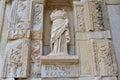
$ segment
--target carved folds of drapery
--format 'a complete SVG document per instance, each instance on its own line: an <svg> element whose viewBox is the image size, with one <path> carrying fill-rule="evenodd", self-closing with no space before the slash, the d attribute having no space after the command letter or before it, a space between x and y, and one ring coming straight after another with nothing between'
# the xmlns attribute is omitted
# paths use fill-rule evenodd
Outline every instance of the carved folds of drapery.
<svg viewBox="0 0 120 80"><path fill-rule="evenodd" d="M68 25L69 21L67 16L68 16L66 11L64 10L55 10L50 14L50 18L52 22L51 32L51 36L50 39L51 37L50 41L51 53L48 55L52 55L50 56L55 55L68 55L68 50L67 52L68 48L68 44L70 41L69 29Z"/></svg>

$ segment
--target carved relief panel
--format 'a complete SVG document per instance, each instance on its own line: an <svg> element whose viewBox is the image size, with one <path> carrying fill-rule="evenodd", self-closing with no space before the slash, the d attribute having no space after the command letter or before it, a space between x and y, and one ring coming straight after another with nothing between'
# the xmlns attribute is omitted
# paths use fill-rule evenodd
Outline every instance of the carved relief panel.
<svg viewBox="0 0 120 80"><path fill-rule="evenodd" d="M12 7L11 9L9 22L8 29L8 41L5 52L5 61L6 61L4 65L4 77L27 77L29 74L29 61L30 55L29 57L30 53L30 28L31 12L31 2L28 0L14 0L12 3Z"/></svg>
<svg viewBox="0 0 120 80"><path fill-rule="evenodd" d="M5 50L6 56L5 61L6 61L4 65L4 77L26 77L28 74L28 68L29 70L28 66L29 62L28 64L29 56L29 51L30 53L29 49L29 45L30 47L29 42L31 42L27 39L21 39L17 40L9 42L8 43L6 47L6 52Z"/></svg>
<svg viewBox="0 0 120 80"><path fill-rule="evenodd" d="M38 2L33 1L32 4L33 5L32 10L32 18L33 22L32 23L31 38L32 39L31 42L31 69L30 76L33 77L41 77L41 62L40 57L42 56L43 42L43 14L44 4L36 3Z"/></svg>
<svg viewBox="0 0 120 80"><path fill-rule="evenodd" d="M113 45L111 40L110 40L104 39L106 40L93 40L92 43L93 41L94 53L95 61L97 74L103 76L113 75L117 75L117 67L114 54L114 50Z"/></svg>
<svg viewBox="0 0 120 80"><path fill-rule="evenodd" d="M78 31L83 32L85 31L85 23L84 18L85 20L84 15L84 6L79 4L75 4L74 7L74 12L75 22L74 20L75 26L75 31L78 32Z"/></svg>
<svg viewBox="0 0 120 80"><path fill-rule="evenodd" d="M26 30L30 29L30 25L31 13L31 7L30 9L31 4L29 0L24 0L26 1L22 0L17 0L15 1L14 1L12 5L10 17L11 17L10 20L9 29L12 30L10 29L21 30Z"/></svg>
<svg viewBox="0 0 120 80"><path fill-rule="evenodd" d="M106 8L105 3L101 0L90 0L84 4L78 3L73 4L73 0L46 0L46 4L44 6L44 0L7 0L13 2L11 3L12 7L9 16L10 16L8 28L7 32L8 34L7 40L8 42L6 46L4 63L3 72L3 76L9 78L14 77L10 79L25 80L39 80L37 79L44 80L117 80L116 76L118 75L116 62L115 60L114 51L112 43L112 37L109 28L107 17L107 13L105 12ZM3 21L0 20L0 26ZM63 53L59 52L63 51ZM55 54L51 52L55 52Z"/></svg>
<svg viewBox="0 0 120 80"><path fill-rule="evenodd" d="M96 1L98 0L94 1L89 1L84 5L85 13L84 11L85 15L85 23L86 31L102 31L109 30L109 26L110 28L109 23L107 18L106 20L107 16L108 16L106 10L107 12L106 6L104 0L102 1L103 0Z"/></svg>
<svg viewBox="0 0 120 80"><path fill-rule="evenodd" d="M110 26L109 28L109 24L107 16L108 16L106 11L107 9L106 10L106 6L104 2L105 1L99 0L100 1L95 0L97 1L88 1L83 5L84 4L74 3L74 14L75 22L74 20L75 26L75 31L78 32L78 31L81 32L85 32L102 31L109 30Z"/></svg>
<svg viewBox="0 0 120 80"><path fill-rule="evenodd" d="M77 41L76 43L77 45L76 50L78 54L80 57L80 72L81 76L96 76L94 75L101 76L112 76L110 75L114 76L117 75L118 71L117 73L117 67L115 59L113 47L112 42L111 40L105 39L97 40L99 39L90 39L92 40ZM88 57L90 58L87 58Z"/></svg>
<svg viewBox="0 0 120 80"><path fill-rule="evenodd" d="M31 43L32 43L31 46L32 44L31 51L32 49L31 56L31 77L40 77L41 75L41 63L40 58L42 54L42 41L38 40L32 40Z"/></svg>

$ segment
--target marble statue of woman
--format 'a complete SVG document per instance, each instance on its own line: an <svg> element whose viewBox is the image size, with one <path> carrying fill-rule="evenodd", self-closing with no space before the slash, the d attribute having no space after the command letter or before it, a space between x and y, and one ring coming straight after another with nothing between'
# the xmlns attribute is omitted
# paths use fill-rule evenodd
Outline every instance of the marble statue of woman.
<svg viewBox="0 0 120 80"><path fill-rule="evenodd" d="M48 55L68 55L68 47L67 49L68 44L70 41L69 31L68 26L68 19L66 11L62 10L55 10L51 13L50 18L52 22L51 35L50 43L51 51L52 52Z"/></svg>

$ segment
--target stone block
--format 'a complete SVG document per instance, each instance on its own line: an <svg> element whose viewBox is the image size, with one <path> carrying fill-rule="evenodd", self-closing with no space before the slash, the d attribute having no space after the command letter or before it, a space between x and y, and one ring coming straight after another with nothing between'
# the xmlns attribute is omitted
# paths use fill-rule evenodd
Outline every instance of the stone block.
<svg viewBox="0 0 120 80"><path fill-rule="evenodd" d="M80 70L80 76L94 76L94 65L92 53L93 52L93 48L91 44L92 44L91 41L87 40L89 41L76 41L76 52L78 56L79 54L79 62L80 68L79 66Z"/></svg>
<svg viewBox="0 0 120 80"><path fill-rule="evenodd" d="M77 32L76 35L76 39L77 41L84 40L97 39L106 39L104 38L109 39L111 39L112 38L111 33L110 31L98 31L94 32Z"/></svg>
<svg viewBox="0 0 120 80"><path fill-rule="evenodd" d="M75 77L79 77L79 70L78 65L74 64L55 64L53 63L52 65L48 65L50 64L46 65L48 64L42 65L41 72L41 74L42 72L41 77L44 78L47 77L45 78L50 77L72 77L70 78Z"/></svg>

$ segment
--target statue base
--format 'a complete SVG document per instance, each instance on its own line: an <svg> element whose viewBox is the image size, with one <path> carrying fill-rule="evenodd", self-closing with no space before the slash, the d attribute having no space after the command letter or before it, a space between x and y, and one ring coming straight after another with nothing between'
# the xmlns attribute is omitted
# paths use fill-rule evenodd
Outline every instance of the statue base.
<svg viewBox="0 0 120 80"><path fill-rule="evenodd" d="M60 63L64 64L62 63L69 63L67 64L71 63L69 64L74 63L78 63L79 61L79 57L78 56L68 55L50 55L46 56L41 56L41 63L44 64L62 64Z"/></svg>
<svg viewBox="0 0 120 80"><path fill-rule="evenodd" d="M44 77L46 78L47 77L57 77L55 78L60 77L78 77L79 75L79 57L77 56L71 55L53 54L52 53L46 56L41 56L41 74L42 72L41 77L45 78Z"/></svg>

